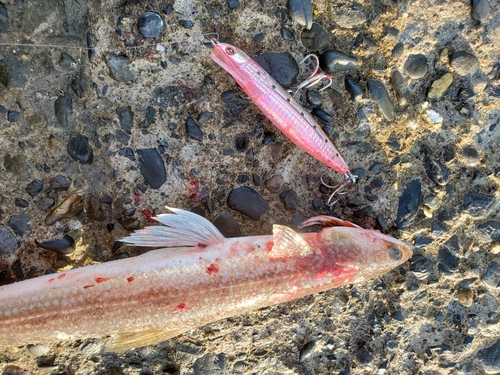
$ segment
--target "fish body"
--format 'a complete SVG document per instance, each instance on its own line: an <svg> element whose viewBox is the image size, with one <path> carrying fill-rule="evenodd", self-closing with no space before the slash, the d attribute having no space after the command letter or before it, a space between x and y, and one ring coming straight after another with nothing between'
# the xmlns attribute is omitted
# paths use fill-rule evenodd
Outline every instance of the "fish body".
<svg viewBox="0 0 500 375"><path fill-rule="evenodd" d="M315 158L334 170L348 178L352 178L348 166L336 148L312 116L275 80L256 62L239 49L231 45L214 41L211 57L214 61L230 74L249 97L274 125L296 145Z"/></svg>
<svg viewBox="0 0 500 375"><path fill-rule="evenodd" d="M122 350L158 342L214 321L351 283L363 281L382 274L406 261L411 255L411 250L402 242L378 232L354 227L330 227L316 233L299 234L284 226L274 226L273 235L232 238L226 238L207 220L195 214L177 209L170 209L176 213L161 215L154 219L165 226L149 226L122 240L133 245L164 247L139 256L47 275L0 287L0 346L110 336L109 350Z"/></svg>

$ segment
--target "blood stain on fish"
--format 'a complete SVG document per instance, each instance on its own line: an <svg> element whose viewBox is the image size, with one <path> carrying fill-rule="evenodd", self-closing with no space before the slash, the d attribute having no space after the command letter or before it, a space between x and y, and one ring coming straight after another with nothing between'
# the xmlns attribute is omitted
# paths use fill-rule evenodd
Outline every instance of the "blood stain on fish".
<svg viewBox="0 0 500 375"><path fill-rule="evenodd" d="M219 266L215 264L211 264L207 267L206 272L209 274L215 274L219 272Z"/></svg>
<svg viewBox="0 0 500 375"><path fill-rule="evenodd" d="M130 276L132 277L128 277L127 280L129 283L133 281L134 281L134 277Z"/></svg>
<svg viewBox="0 0 500 375"><path fill-rule="evenodd" d="M175 308L179 311L185 311L190 310L185 303L182 303L180 304Z"/></svg>
<svg viewBox="0 0 500 375"><path fill-rule="evenodd" d="M91 287L94 287L96 285L92 284L89 284L91 285L86 285L82 288L87 289Z"/></svg>
<svg viewBox="0 0 500 375"><path fill-rule="evenodd" d="M95 282L97 283L101 283L110 279L111 278L98 277L96 279L95 277Z"/></svg>
<svg viewBox="0 0 500 375"><path fill-rule="evenodd" d="M65 273L64 273L60 275L56 278L61 279L63 278L67 275Z"/></svg>

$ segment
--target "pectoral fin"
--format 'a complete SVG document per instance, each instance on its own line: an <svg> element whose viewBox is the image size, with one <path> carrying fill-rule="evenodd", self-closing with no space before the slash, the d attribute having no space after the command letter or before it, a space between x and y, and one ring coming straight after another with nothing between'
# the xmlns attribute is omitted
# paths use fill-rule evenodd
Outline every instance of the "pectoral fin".
<svg viewBox="0 0 500 375"><path fill-rule="evenodd" d="M277 259L278 258L303 257L311 255L318 252L319 250L309 244L297 233L290 228L280 225L273 225L273 237L274 243L271 252L269 253L269 257Z"/></svg>
<svg viewBox="0 0 500 375"><path fill-rule="evenodd" d="M355 224L348 221L329 216L323 215L319 215L321 216L316 216L308 219L303 222L299 225L299 228L303 228L308 226L317 225L343 226L348 227L358 228L362 229L361 227Z"/></svg>
<svg viewBox="0 0 500 375"><path fill-rule="evenodd" d="M153 330L137 332L122 333L112 339L105 347L105 352L118 352L149 345L153 345L181 334L185 332L185 328L180 330L170 331L165 331Z"/></svg>

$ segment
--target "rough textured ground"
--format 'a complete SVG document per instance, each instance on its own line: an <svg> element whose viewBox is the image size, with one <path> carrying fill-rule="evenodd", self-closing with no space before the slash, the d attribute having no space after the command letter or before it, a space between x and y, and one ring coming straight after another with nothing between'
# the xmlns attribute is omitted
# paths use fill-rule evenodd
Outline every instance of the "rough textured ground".
<svg viewBox="0 0 500 375"><path fill-rule="evenodd" d="M305 217L329 213L367 227L378 227L414 244L415 255L409 263L377 280L332 291L208 325L161 344L121 353L102 353L97 339L0 350L0 366L5 374L214 374L225 373L288 374L477 374L500 372L500 258L500 222L498 215L500 112L500 5L495 0L477 2L478 16L468 1L361 1L357 4L315 0L313 21L329 32L328 44L314 53L333 48L359 59L360 68L334 75L333 90L323 91L320 108L335 118L328 130L349 166L360 175L357 184L331 209L317 202L328 199L318 180L324 172L336 182L340 177L295 147L251 105L236 117L220 96L230 89L245 97L232 79L209 59L209 49L189 39L192 34L214 31L252 56L264 52L288 52L299 62L306 51L300 38L303 28L288 17L285 1L244 0L232 11L226 2L189 0L173 1L173 13L164 14L169 1L15 0L0 2L0 42L38 44L38 48L0 45L0 282L8 283L54 271L105 261L120 254L134 255L134 249L113 248L114 243L134 228L146 225L145 209L161 214L164 205L201 210L212 220L224 212L233 216L245 235L269 234L273 223L295 224ZM228 193L239 186L253 187L271 206L257 221L227 207ZM139 167L140 149L158 149L168 178L158 189L147 185ZM85 211L47 226L45 219L52 208L74 191L85 198ZM166 26L157 40L141 38L136 26L140 14L154 10L163 16ZM34 242L59 238L66 234L76 239L77 250L67 257L36 247ZM93 153L93 163L83 164L70 156L66 146L76 135L86 136ZM353 101L343 81L350 73L365 93ZM185 124L189 117L199 121L203 137L202 141L187 136ZM446 91L429 94L431 86L448 72L454 80ZM370 80L380 81L388 91L389 104L372 93ZM129 58L116 74L110 71L111 52ZM129 107L134 117L131 125L120 123L118 108ZM43 189L32 197L25 189L35 178L43 182ZM85 48L87 31L96 49L91 63ZM291 202L286 209L279 194L292 188ZM280 30L284 26L295 34L295 41L283 40ZM57 187L53 179L62 174L69 186ZM393 84L393 71L401 72L402 85ZM148 106L155 110L154 121L145 120ZM198 119L203 112L214 112L207 122ZM192 21L194 26L186 30L179 21ZM412 67L412 55L424 55ZM264 32L264 39L258 43L252 38ZM165 51L156 51L156 44L164 43Z"/></svg>

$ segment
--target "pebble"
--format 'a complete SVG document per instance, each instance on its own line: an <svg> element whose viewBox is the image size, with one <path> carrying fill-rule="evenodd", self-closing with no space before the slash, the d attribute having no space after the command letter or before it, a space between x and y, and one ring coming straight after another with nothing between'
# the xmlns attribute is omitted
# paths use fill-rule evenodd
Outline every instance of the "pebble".
<svg viewBox="0 0 500 375"><path fill-rule="evenodd" d="M494 342L489 346L485 348L481 349L477 352L477 357L479 362L483 367L487 374L495 374L500 372L500 339L496 339L498 340Z"/></svg>
<svg viewBox="0 0 500 375"><path fill-rule="evenodd" d="M225 237L229 238L230 237L239 237L243 235L238 224L234 218L230 214L226 213L223 213L215 219L213 223Z"/></svg>
<svg viewBox="0 0 500 375"><path fill-rule="evenodd" d="M459 51L452 54L450 58L450 63L452 67L456 73L462 76L466 76L468 74L474 74L480 67L478 58L471 54L464 51Z"/></svg>
<svg viewBox="0 0 500 375"><path fill-rule="evenodd" d="M228 6L230 10L233 10L239 7L240 5L240 4L239 0L231 0L228 2Z"/></svg>
<svg viewBox="0 0 500 375"><path fill-rule="evenodd" d="M55 253L67 255L73 253L75 249L75 240L70 235L66 235L61 238L42 242L35 239L35 244L41 248L55 252Z"/></svg>
<svg viewBox="0 0 500 375"><path fill-rule="evenodd" d="M36 345L29 344L31 345L27 345L27 348L30 353L34 356L36 357L41 356L47 354L50 350L51 349L47 346L43 344L34 344Z"/></svg>
<svg viewBox="0 0 500 375"><path fill-rule="evenodd" d="M481 278L484 284L485 284L489 287L494 288L500 288L500 265L496 262L492 262L490 263L489 263L487 268Z"/></svg>
<svg viewBox="0 0 500 375"><path fill-rule="evenodd" d="M21 198L17 197L19 198L15 198L15 206L23 208L25 208L29 206L29 204L25 199Z"/></svg>
<svg viewBox="0 0 500 375"><path fill-rule="evenodd" d="M453 82L454 78L453 79L453 74L449 72L448 72L444 74L438 79L433 82L430 89L428 93L428 98L432 100L433 99L440 99L449 88Z"/></svg>
<svg viewBox="0 0 500 375"><path fill-rule="evenodd" d="M88 141L88 138L80 134L78 134L68 142L67 147L68 154L75 160L80 162L82 164L91 164L93 161L93 150Z"/></svg>
<svg viewBox="0 0 500 375"><path fill-rule="evenodd" d="M59 60L58 63L61 68L66 70L70 70L76 67L76 62L73 58L73 57L68 54L64 52L62 52Z"/></svg>
<svg viewBox="0 0 500 375"><path fill-rule="evenodd" d="M464 195L462 206L462 210L474 217L484 216L488 213L492 206L494 202L494 197L476 192L471 191Z"/></svg>
<svg viewBox="0 0 500 375"><path fill-rule="evenodd" d="M331 115L324 111L318 108L313 108L311 112L311 114L328 124L332 124L335 122L335 118Z"/></svg>
<svg viewBox="0 0 500 375"><path fill-rule="evenodd" d="M339 72L347 71L352 70L359 68L359 62L357 58L348 55L340 51L336 50L327 50L319 55L319 60L320 68L325 72L329 74L335 74Z"/></svg>
<svg viewBox="0 0 500 375"><path fill-rule="evenodd" d="M292 31L285 27L282 27L281 30L281 34L282 38L289 41L293 41L295 40L295 36Z"/></svg>
<svg viewBox="0 0 500 375"><path fill-rule="evenodd" d="M374 100L378 105L385 119L389 121L393 121L396 117L394 105L390 99L386 89L384 85L380 81L376 80L368 80L368 88Z"/></svg>
<svg viewBox="0 0 500 375"><path fill-rule="evenodd" d="M413 272L416 277L420 280L425 280L429 276L432 271L433 267L433 262L429 259L421 255L416 255L410 259L410 263L409 270ZM431 241L423 241L427 243L432 243L432 239Z"/></svg>
<svg viewBox="0 0 500 375"><path fill-rule="evenodd" d="M422 78L427 74L429 68L427 59L424 55L420 54L414 55L409 55L404 65L404 72L408 75L413 79L417 79Z"/></svg>
<svg viewBox="0 0 500 375"><path fill-rule="evenodd" d="M131 108L128 106L124 106L117 109L116 112L118 116L120 124L121 130L128 134L131 134L131 132L133 124L133 114Z"/></svg>
<svg viewBox="0 0 500 375"><path fill-rule="evenodd" d="M303 45L306 49L313 50L320 50L326 47L329 43L330 39L329 34L323 27L316 23L313 23L310 29L304 29L301 34L301 40Z"/></svg>
<svg viewBox="0 0 500 375"><path fill-rule="evenodd" d="M453 236L439 249L438 254L438 269L441 273L445 275L449 275L458 271L459 257L455 254L459 251L458 240L457 236Z"/></svg>
<svg viewBox="0 0 500 375"><path fill-rule="evenodd" d="M404 51L404 45L401 41L394 46L394 47L391 53L392 59L395 60L399 60Z"/></svg>
<svg viewBox="0 0 500 375"><path fill-rule="evenodd" d="M68 181L66 177L62 175L57 175L49 180L49 185L47 189L48 192L57 191L66 191L70 187L71 183L72 182Z"/></svg>
<svg viewBox="0 0 500 375"><path fill-rule="evenodd" d="M23 59L13 56L3 58L0 62L0 81L8 88L20 88L25 87L31 74L30 72L32 68L32 63Z"/></svg>
<svg viewBox="0 0 500 375"><path fill-rule="evenodd" d="M105 60L107 64L110 69L110 75L114 80L124 82L130 82L134 80L136 73L135 71L130 69L127 64L129 63L129 57L110 52L105 55Z"/></svg>
<svg viewBox="0 0 500 375"><path fill-rule="evenodd" d="M18 121L20 117L20 113L16 111L10 110L9 109L7 116L7 120L10 122L16 122Z"/></svg>
<svg viewBox="0 0 500 375"><path fill-rule="evenodd" d="M425 169L427 176L436 184L440 186L445 186L449 182L450 176L450 169L448 168L439 160L430 155L425 155L423 161L423 165Z"/></svg>
<svg viewBox="0 0 500 375"><path fill-rule="evenodd" d="M426 111L427 118L428 117L432 122L437 123L442 123L444 118L437 112L434 110L430 109Z"/></svg>
<svg viewBox="0 0 500 375"><path fill-rule="evenodd" d="M30 173L31 169L28 163L24 154L17 154L12 156L7 152L4 157L4 168L8 171L6 172L12 173L22 179L26 180L30 178Z"/></svg>
<svg viewBox="0 0 500 375"><path fill-rule="evenodd" d="M9 29L9 22L7 10L4 4L0 3L0 32L3 33L8 31Z"/></svg>
<svg viewBox="0 0 500 375"><path fill-rule="evenodd" d="M250 104L250 100L242 98L235 90L229 90L222 93L221 97L224 102L229 109L233 117L239 117L244 111L248 106Z"/></svg>
<svg viewBox="0 0 500 375"><path fill-rule="evenodd" d="M3 256L8 255L14 252L17 248L17 241L15 236L6 228L2 226L0 226L0 257Z"/></svg>
<svg viewBox="0 0 500 375"><path fill-rule="evenodd" d="M285 208L286 209L290 211L295 211L298 205L298 197L296 192L292 189L288 189L280 193L279 197Z"/></svg>
<svg viewBox="0 0 500 375"><path fill-rule="evenodd" d="M404 192L399 199L396 223L398 229L405 229L409 227L412 223L423 201L423 197L421 187L421 183L420 179L416 179L409 182L405 188Z"/></svg>
<svg viewBox="0 0 500 375"><path fill-rule="evenodd" d="M288 0L287 4L288 12L291 18L300 25L306 27L304 28L309 29L312 27L313 13L312 3L311 0Z"/></svg>
<svg viewBox="0 0 500 375"><path fill-rule="evenodd" d="M366 348L362 347L356 351L356 359L359 364L364 365L365 365L372 362L373 361L373 357L371 354Z"/></svg>
<svg viewBox="0 0 500 375"><path fill-rule="evenodd" d="M137 23L137 27L140 34L147 38L158 38L164 26L164 23L161 15L155 12L144 12L139 18Z"/></svg>
<svg viewBox="0 0 500 375"><path fill-rule="evenodd" d="M491 242L496 244L500 244L500 221L494 220L490 220L485 222L478 225L475 233L476 233L478 241L482 243L489 243Z"/></svg>
<svg viewBox="0 0 500 375"><path fill-rule="evenodd" d="M253 40L258 43L262 43L260 42L264 41L265 37L265 33L257 33L259 34L254 35Z"/></svg>
<svg viewBox="0 0 500 375"><path fill-rule="evenodd" d="M472 17L479 22L486 21L489 17L491 9L488 0L473 0L471 1L472 5Z"/></svg>
<svg viewBox="0 0 500 375"><path fill-rule="evenodd" d="M479 154L477 150L475 148L466 146L461 150L461 154L462 154L464 160L468 166L475 166L479 164Z"/></svg>
<svg viewBox="0 0 500 375"><path fill-rule="evenodd" d="M180 20L179 23L183 28L188 29L192 28L194 25L192 21L190 20Z"/></svg>
<svg viewBox="0 0 500 375"><path fill-rule="evenodd" d="M166 181L166 171L164 163L159 152L156 149L150 148L148 149L138 149L137 151L139 163L139 167L141 174L145 180L153 189L157 189L161 187Z"/></svg>
<svg viewBox="0 0 500 375"><path fill-rule="evenodd" d="M354 151L362 153L371 153L375 151L375 150L371 144L367 142L363 141L351 141L346 144L347 148Z"/></svg>
<svg viewBox="0 0 500 375"><path fill-rule="evenodd" d="M201 129L194 119L190 117L186 119L185 127L186 131L186 135L196 140L201 142L203 139L203 133Z"/></svg>
<svg viewBox="0 0 500 375"><path fill-rule="evenodd" d="M22 212L11 217L9 221L9 227L18 235L22 237L31 234L32 230L31 220L31 216L26 212Z"/></svg>
<svg viewBox="0 0 500 375"><path fill-rule="evenodd" d="M408 92L407 88L406 83L401 74L398 70L394 70L391 75L391 83L394 90L396 94L398 100L398 104L401 106L406 106L408 102Z"/></svg>
<svg viewBox="0 0 500 375"><path fill-rule="evenodd" d="M82 212L84 208L84 197L79 195L75 193L70 193L60 204L53 208L49 214L45 217L44 222L47 225L52 225L61 219L74 217Z"/></svg>
<svg viewBox="0 0 500 375"><path fill-rule="evenodd" d="M474 301L474 292L469 288L459 288L457 292L457 298L458 300L463 306L468 307L472 306L472 305Z"/></svg>
<svg viewBox="0 0 500 375"><path fill-rule="evenodd" d="M146 116L144 120L139 123L139 128L145 129L149 127L150 125L154 123L155 119L156 111L152 106L147 106L146 111Z"/></svg>
<svg viewBox="0 0 500 375"><path fill-rule="evenodd" d="M365 95L364 94L363 90L356 79L352 76L351 75L347 75L345 79L345 87L346 89L349 93L353 101L357 99L361 98Z"/></svg>
<svg viewBox="0 0 500 375"><path fill-rule="evenodd" d="M42 181L38 179L35 179L29 183L26 187L25 190L31 197L35 197L43 189L44 185L43 181Z"/></svg>
<svg viewBox="0 0 500 375"><path fill-rule="evenodd" d="M253 189L246 186L240 186L240 187L233 189L229 194L227 202L228 206L233 209L255 220L259 220L263 213L269 210L269 206L267 202L258 192Z"/></svg>
<svg viewBox="0 0 500 375"><path fill-rule="evenodd" d="M55 115L58 121L64 128L68 128L68 119L69 113L73 108L72 102L72 98L69 94L59 95L54 104Z"/></svg>
<svg viewBox="0 0 500 375"><path fill-rule="evenodd" d="M299 73L299 67L296 61L289 52L266 52L255 57L255 61L282 86L285 88L289 88L296 83L296 79Z"/></svg>
<svg viewBox="0 0 500 375"><path fill-rule="evenodd" d="M337 6L332 7L333 19L335 23L344 28L352 29L365 24L367 20L367 14L365 10L361 4L357 3L342 3Z"/></svg>
<svg viewBox="0 0 500 375"><path fill-rule="evenodd" d="M45 197L41 199L40 199L38 203L38 208L43 211L45 211L47 210L54 205L55 201L55 199L51 197Z"/></svg>
<svg viewBox="0 0 500 375"><path fill-rule="evenodd" d="M317 343L314 341L308 341L308 342L304 344L300 352L299 359L300 362L302 362L309 358L314 352L317 346Z"/></svg>
<svg viewBox="0 0 500 375"><path fill-rule="evenodd" d="M244 134L237 134L234 138L234 143L235 147L238 152L244 152L247 148L249 143L249 139L248 135L243 133ZM253 160L253 156L252 158L251 156L249 160ZM247 160L249 155L247 152Z"/></svg>
<svg viewBox="0 0 500 375"><path fill-rule="evenodd" d="M321 105L322 101L322 96L318 91L312 90L308 90L306 93L306 98L309 103L314 106L317 106Z"/></svg>
<svg viewBox="0 0 500 375"><path fill-rule="evenodd" d="M214 113L210 111L203 111L199 116L197 120L198 124L203 124L207 122L212 118Z"/></svg>
<svg viewBox="0 0 500 375"><path fill-rule="evenodd" d="M197 359L196 360L193 365L193 370L195 375L208 375L206 374L215 375L223 375L226 373L227 361L225 354L207 354Z"/></svg>
<svg viewBox="0 0 500 375"><path fill-rule="evenodd" d="M284 184L284 179L282 175L278 172L276 172L269 178L264 181L264 185L270 192L275 193L281 190L281 189Z"/></svg>

